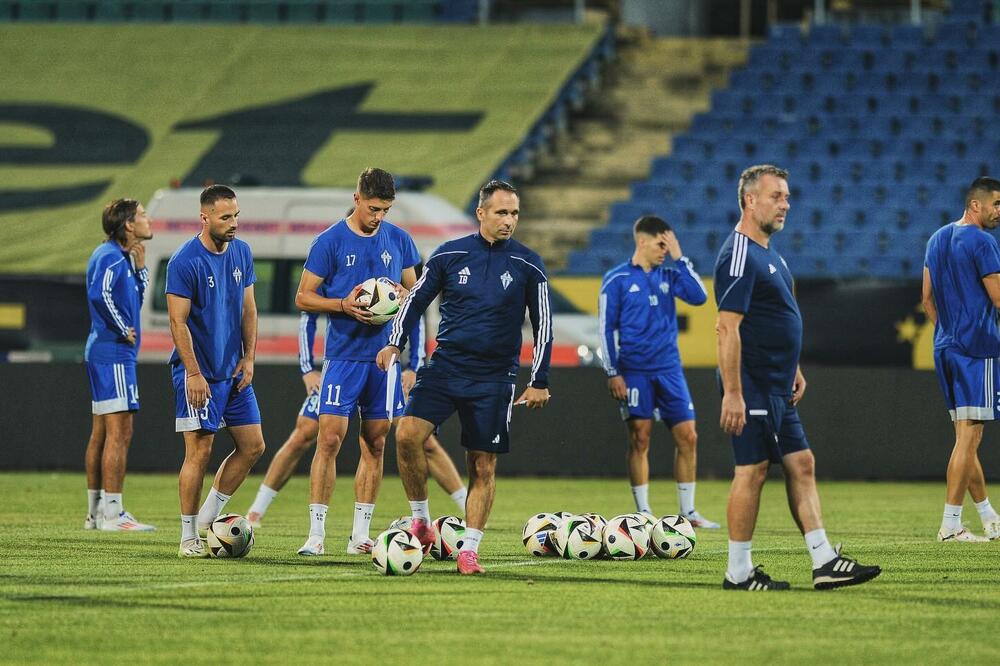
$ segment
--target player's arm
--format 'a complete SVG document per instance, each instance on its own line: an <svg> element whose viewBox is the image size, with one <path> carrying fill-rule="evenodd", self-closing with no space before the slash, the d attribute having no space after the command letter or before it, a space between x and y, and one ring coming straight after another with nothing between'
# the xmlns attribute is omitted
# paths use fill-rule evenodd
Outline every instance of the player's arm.
<svg viewBox="0 0 1000 666"><path fill-rule="evenodd" d="M188 403L194 408L199 409L203 408L211 395L206 378L202 375L200 367L194 353L192 337L187 322L190 315L191 305L190 299L171 293L166 293L169 323L172 339L186 374L186 390Z"/></svg>
<svg viewBox="0 0 1000 666"><path fill-rule="evenodd" d="M120 306L120 297L116 300L116 288L125 272L126 262L122 259L104 267L96 272L93 283L88 286L88 297L95 309L111 330L117 331L121 339L134 346L136 339L135 329L127 318L127 309Z"/></svg>
<svg viewBox="0 0 1000 666"><path fill-rule="evenodd" d="M534 344L533 348L531 372L528 386L516 402L523 403L530 409L542 408L548 403L550 396L548 385L548 373L551 360L552 343L553 339L548 281L543 271L544 267L539 265L538 270L530 270L531 279L526 287L526 303L530 322L532 327ZM541 265L541 258L536 259Z"/></svg>
<svg viewBox="0 0 1000 666"><path fill-rule="evenodd" d="M317 326L317 314L302 312L300 316L299 329L299 352L300 368L307 395L319 389L321 381L320 373L315 369L313 351Z"/></svg>
<svg viewBox="0 0 1000 666"><path fill-rule="evenodd" d="M149 271L145 264L145 247L142 242L137 240L128 248L139 289L138 291L140 306L144 303L144 295L148 287L149 281Z"/></svg>
<svg viewBox="0 0 1000 666"><path fill-rule="evenodd" d="M426 355L424 338L426 333L425 324L425 318L421 317L418 321L417 325L409 333L410 351L408 366L402 371L401 378L401 386L404 394L404 398L408 398L409 392L415 383L416 379L416 371L422 367Z"/></svg>
<svg viewBox="0 0 1000 666"><path fill-rule="evenodd" d="M1000 273L992 273L984 276L982 279L983 284L992 302L996 308L1000 309Z"/></svg>
<svg viewBox="0 0 1000 666"><path fill-rule="evenodd" d="M923 270L922 291L922 305L927 316L932 325L936 324L937 318L937 313L929 269L925 266ZM992 277L996 277L1000 278L1000 275L994 275L983 278L984 286L989 290L987 283L987 278ZM997 298L990 294L994 304L998 303ZM1000 285L997 289L1000 290Z"/></svg>
<svg viewBox="0 0 1000 666"><path fill-rule="evenodd" d="M701 278L695 270L689 258L685 256L675 257L675 271L670 271L675 295L683 301L692 305L699 306L705 303L708 297L707 290Z"/></svg>
<svg viewBox="0 0 1000 666"><path fill-rule="evenodd" d="M740 435L746 423L746 407L742 392L741 377L741 341L739 329L744 316L742 313L720 310L717 326L718 342L718 356L723 388L723 396L720 426L727 434Z"/></svg>
<svg viewBox="0 0 1000 666"><path fill-rule="evenodd" d="M599 294L598 308L599 312L601 355L605 372L608 376L607 385L612 398L619 401L625 400L627 396L627 390L626 383L617 370L618 352L615 333L620 330L620 291L614 276L610 276L604 283Z"/></svg>
<svg viewBox="0 0 1000 666"><path fill-rule="evenodd" d="M383 370L387 370L394 355L397 360L401 352L405 347L409 332L413 330L423 316L427 308L444 286L444 268L445 260L435 254L427 261L418 285L415 278L416 274L413 267L406 269L402 277L405 283L407 271L412 271L413 283L407 296L403 299L399 312L392 320L388 344L376 355L376 365Z"/></svg>
<svg viewBox="0 0 1000 666"><path fill-rule="evenodd" d="M241 325L241 331L243 347L243 355L233 373L232 377L242 376L237 386L237 391L242 391L247 387L251 385L254 373L255 354L258 330L258 315L255 300L254 284L251 284L244 288L243 297L243 311Z"/></svg>
<svg viewBox="0 0 1000 666"><path fill-rule="evenodd" d="M372 314L356 300L361 289L360 285L355 286L349 293L341 297L328 298L318 292L325 279L304 268L295 300L296 307L304 312L339 314L353 318L365 324L371 324Z"/></svg>

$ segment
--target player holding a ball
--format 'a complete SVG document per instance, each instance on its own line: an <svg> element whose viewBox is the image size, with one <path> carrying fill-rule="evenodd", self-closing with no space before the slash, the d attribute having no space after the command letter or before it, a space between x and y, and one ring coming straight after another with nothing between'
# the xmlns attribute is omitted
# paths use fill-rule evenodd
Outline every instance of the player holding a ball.
<svg viewBox="0 0 1000 666"><path fill-rule="evenodd" d="M370 278L386 278L401 286L400 297L416 283L415 267L420 257L412 238L403 230L384 220L395 200L394 177L382 169L368 168L359 177L352 213L317 236L308 252L295 303L301 311L327 314L326 350L319 396L319 430L311 470L309 537L297 553L310 556L325 554L325 520L336 477L336 460L352 414L359 410L361 415L359 472L355 480L355 511L352 535L347 545L348 554L370 553L369 527L382 477L383 450L391 418L401 414L404 402L399 380L399 364L393 366L395 392L393 413L388 413L386 395L391 379L374 365L375 354L387 343L389 328L377 325L361 298L360 284Z"/></svg>

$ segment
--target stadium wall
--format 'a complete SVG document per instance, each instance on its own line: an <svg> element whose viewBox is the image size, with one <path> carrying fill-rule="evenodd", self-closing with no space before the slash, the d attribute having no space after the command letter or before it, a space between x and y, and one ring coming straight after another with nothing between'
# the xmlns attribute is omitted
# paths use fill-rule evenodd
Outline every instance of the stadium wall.
<svg viewBox="0 0 1000 666"><path fill-rule="evenodd" d="M943 479L953 435L934 373L900 368L851 368L805 367L808 389L799 410L818 460L818 476L833 479ZM513 422L513 451L500 461L501 475L584 476L624 476L624 427L606 390L604 374L596 368L560 368L552 370L552 401L546 410L531 412L516 407ZM0 383L6 396L0 403L0 470L50 469L82 470L83 454L90 428L89 389L83 364L1 364ZM174 433L173 392L166 366L159 364L139 364L138 373L143 409L137 414L129 465L131 471L177 471L182 461L181 437ZM264 417L263 426L268 449L255 471L261 474L291 429L304 393L295 367L258 365L254 384ZM717 426L719 399L713 370L692 368L687 374L698 413L700 476L726 478L732 474L730 445ZM670 477L672 446L665 428L656 428L651 458L654 477ZM993 442L1000 434L989 427L981 450L987 478L1000 474L1000 453ZM356 430L352 427L337 464L342 475L352 475L358 459ZM454 457L461 455L457 419L444 425L441 440ZM214 465L229 451L228 437L221 435L214 451ZM395 473L395 446L391 440L386 453L386 473ZM300 463L299 472L306 474L311 454Z"/></svg>

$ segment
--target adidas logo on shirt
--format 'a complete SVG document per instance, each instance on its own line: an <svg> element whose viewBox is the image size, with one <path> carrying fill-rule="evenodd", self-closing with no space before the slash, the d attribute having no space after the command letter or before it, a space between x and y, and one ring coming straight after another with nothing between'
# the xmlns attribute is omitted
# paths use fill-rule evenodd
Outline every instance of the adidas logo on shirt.
<svg viewBox="0 0 1000 666"><path fill-rule="evenodd" d="M632 284L628 291L628 293L636 293L640 291L640 289L637 284Z"/></svg>
<svg viewBox="0 0 1000 666"><path fill-rule="evenodd" d="M471 274L471 272L467 266L465 266L458 272L459 280L459 284L466 284Z"/></svg>
<svg viewBox="0 0 1000 666"><path fill-rule="evenodd" d="M774 265L769 263L768 265L769 271L770 274L774 274L776 271L777 270L775 266Z"/></svg>
<svg viewBox="0 0 1000 666"><path fill-rule="evenodd" d="M498 433L492 441L493 444L499 444L500 442L500 436Z"/></svg>

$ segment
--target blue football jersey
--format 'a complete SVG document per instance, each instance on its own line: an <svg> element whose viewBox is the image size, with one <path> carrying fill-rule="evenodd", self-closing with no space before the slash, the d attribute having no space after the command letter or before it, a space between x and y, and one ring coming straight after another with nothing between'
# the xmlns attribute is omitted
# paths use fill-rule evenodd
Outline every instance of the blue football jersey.
<svg viewBox="0 0 1000 666"><path fill-rule="evenodd" d="M955 348L963 355L975 358L995 358L1000 356L1000 331L998 327L998 313L982 282L982 278L993 273L1000 273L1000 246L992 235L974 225L963 225L952 223L941 228L931 236L927 246L925 264L929 271L938 318L935 328L934 345L936 349Z"/></svg>
<svg viewBox="0 0 1000 666"><path fill-rule="evenodd" d="M787 265L772 243L766 249L747 236L734 230L723 244L715 266L715 298L719 310L744 314L740 329L742 348L741 364L743 373L751 379L761 393L776 395L791 395L802 345L802 317L793 293L793 279Z"/></svg>
<svg viewBox="0 0 1000 666"><path fill-rule="evenodd" d="M167 266L166 292L191 300L191 309L187 324L192 336L194 352L204 377L210 381L220 381L230 378L243 354L242 327L244 290L256 282L252 253L248 244L238 238L231 241L223 253L217 254L208 250L197 236L182 245L173 255ZM176 365L180 360L175 348L170 358L170 363Z"/></svg>
<svg viewBox="0 0 1000 666"><path fill-rule="evenodd" d="M148 269L134 271L131 256L117 243L110 240L98 245L89 260L86 274L88 301L91 325L85 348L85 360L94 363L119 363L136 360L137 352L141 341L140 312L148 282ZM136 338L134 346L126 341L129 327L135 329Z"/></svg>
<svg viewBox="0 0 1000 666"><path fill-rule="evenodd" d="M345 220L341 220L324 231L314 240L305 263L305 268L322 279L326 297L339 298L348 296L355 286L372 277L385 277L400 283L403 270L414 266L421 261L416 247L409 233L383 220L374 236L360 236L351 229ZM377 353L388 341L389 327L364 324L345 314L328 314L325 359L333 360L373 361Z"/></svg>

